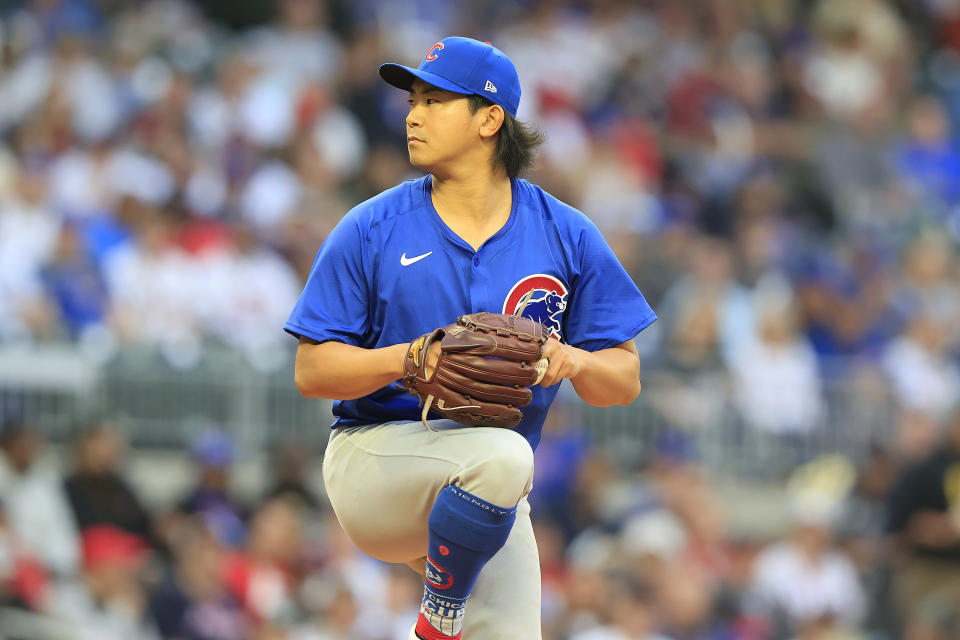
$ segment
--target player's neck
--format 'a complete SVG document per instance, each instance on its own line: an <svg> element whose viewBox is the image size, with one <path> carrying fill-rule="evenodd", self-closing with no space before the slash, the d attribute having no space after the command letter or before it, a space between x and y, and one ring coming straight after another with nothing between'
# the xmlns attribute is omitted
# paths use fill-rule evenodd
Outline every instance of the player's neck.
<svg viewBox="0 0 960 640"><path fill-rule="evenodd" d="M487 233L491 235L506 223L512 206L512 189L510 180L501 167L493 169L484 166L486 170L440 173L433 173L431 181L431 197L435 208L442 219L455 231L472 244L471 238L464 237L464 231L475 237Z"/></svg>

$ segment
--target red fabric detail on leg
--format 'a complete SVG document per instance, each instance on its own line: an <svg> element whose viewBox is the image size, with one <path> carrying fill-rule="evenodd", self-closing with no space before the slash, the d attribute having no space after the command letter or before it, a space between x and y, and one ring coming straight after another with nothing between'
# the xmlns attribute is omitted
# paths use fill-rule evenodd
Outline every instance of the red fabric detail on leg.
<svg viewBox="0 0 960 640"><path fill-rule="evenodd" d="M418 636L424 640L461 640L463 633L459 633L455 636L444 635L432 625L422 613L418 617L415 632Z"/></svg>

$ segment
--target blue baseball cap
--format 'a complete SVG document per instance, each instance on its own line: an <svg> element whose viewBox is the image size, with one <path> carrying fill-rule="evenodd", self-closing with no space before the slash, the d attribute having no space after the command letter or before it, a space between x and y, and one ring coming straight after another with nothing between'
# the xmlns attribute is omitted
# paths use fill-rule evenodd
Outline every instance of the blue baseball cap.
<svg viewBox="0 0 960 640"><path fill-rule="evenodd" d="M409 90L415 78L442 89L461 94L475 94L485 97L515 117L521 94L519 78L515 67L509 58L492 44L464 37L446 37L431 47L417 69L394 63L384 63L379 68L380 75L387 83L404 90Z"/></svg>
<svg viewBox="0 0 960 640"><path fill-rule="evenodd" d="M234 443L232 437L224 432L217 429L209 429L199 434L191 444L190 451L196 462L204 466L220 468L227 468L232 464L234 457Z"/></svg>

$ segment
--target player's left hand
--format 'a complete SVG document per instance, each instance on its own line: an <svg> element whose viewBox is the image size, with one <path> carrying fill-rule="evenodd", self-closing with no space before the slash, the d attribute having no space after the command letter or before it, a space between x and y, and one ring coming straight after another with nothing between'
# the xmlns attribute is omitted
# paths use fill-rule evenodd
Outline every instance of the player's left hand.
<svg viewBox="0 0 960 640"><path fill-rule="evenodd" d="M565 378L572 378L579 374L583 364L583 358L581 350L563 343L553 338L549 338L543 348L543 357L550 362L546 372L540 382L541 386L548 387L558 383Z"/></svg>

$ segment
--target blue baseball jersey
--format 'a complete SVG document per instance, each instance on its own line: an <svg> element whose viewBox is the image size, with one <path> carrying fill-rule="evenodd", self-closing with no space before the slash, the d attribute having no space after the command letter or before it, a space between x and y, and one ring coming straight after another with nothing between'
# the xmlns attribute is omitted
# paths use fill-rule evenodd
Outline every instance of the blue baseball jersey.
<svg viewBox="0 0 960 640"><path fill-rule="evenodd" d="M322 342L331 340L365 348L379 348L409 342L423 334L452 323L462 314L486 311L514 314L527 294L531 294L522 314L544 324L555 338L590 352L612 347L632 339L657 318L594 224L583 214L525 180L512 178L512 208L506 224L476 251L445 224L433 206L430 194L431 175L422 178L407 181L356 206L339 222L319 250L303 291L284 328L289 333ZM420 419L419 401L397 382L359 399L334 402L335 427ZM533 399L516 429L536 449L548 408L561 385L533 387Z"/></svg>

